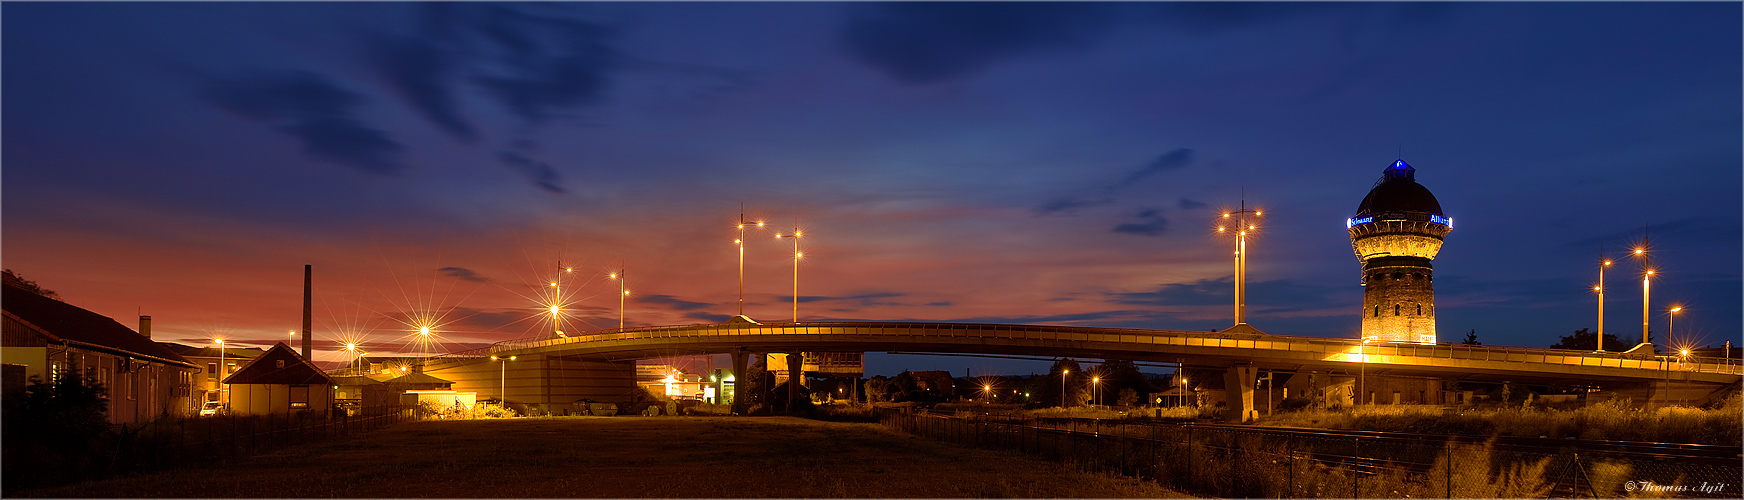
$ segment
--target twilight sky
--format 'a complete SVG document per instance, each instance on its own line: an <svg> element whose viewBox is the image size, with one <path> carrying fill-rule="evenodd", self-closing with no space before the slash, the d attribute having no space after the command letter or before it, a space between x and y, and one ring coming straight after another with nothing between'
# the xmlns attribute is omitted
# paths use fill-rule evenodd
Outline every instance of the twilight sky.
<svg viewBox="0 0 1744 500"><path fill-rule="evenodd" d="M1674 339L1717 345L1744 327L1744 185L1741 10L1739 3L1020 3L249 3L7 3L0 18L0 163L4 266L59 292L63 299L131 325L138 313L153 315L156 339L265 345L300 326L302 265L314 265L317 358L337 360L336 341L359 338L372 353L413 352L407 333L432 320L445 351L543 334L552 326L543 311L558 260L575 268L562 284L569 332L617 326L617 286L605 273L626 268L630 326L718 322L736 313L738 209L773 226L746 234L746 314L764 321L791 317L791 247L772 233L803 227L799 314L805 319L957 321L1216 330L1231 323L1231 245L1212 233L1218 208L1246 202L1267 212L1250 252L1250 323L1271 334L1356 337L1362 288L1343 222L1395 157L1409 161L1456 225L1435 265L1439 336L1445 343L1474 330L1485 344L1545 347L1575 329L1595 327L1597 252L1622 253L1648 230L1660 279L1652 287L1655 339L1664 339L1665 307L1681 302ZM1640 265L1627 259L1607 274L1607 332L1639 338ZM1029 372L1034 362L868 354L870 374L923 369Z"/></svg>

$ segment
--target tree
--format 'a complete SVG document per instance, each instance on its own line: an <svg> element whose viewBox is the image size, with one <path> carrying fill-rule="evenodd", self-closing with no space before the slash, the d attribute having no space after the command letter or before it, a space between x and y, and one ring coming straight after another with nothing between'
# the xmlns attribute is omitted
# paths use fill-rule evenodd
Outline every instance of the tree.
<svg viewBox="0 0 1744 500"><path fill-rule="evenodd" d="M24 279L10 269L4 269L0 271L5 282L42 296L53 299L60 299L57 292L43 288L33 281Z"/></svg>
<svg viewBox="0 0 1744 500"><path fill-rule="evenodd" d="M865 381L865 391L868 402L880 402L887 401L887 397L890 392L890 379L882 375L877 375Z"/></svg>
<svg viewBox="0 0 1744 500"><path fill-rule="evenodd" d="M63 484L90 477L108 465L113 451L102 444L110 428L107 417L108 403L106 387L89 374L70 367L47 381L33 375L25 390L4 397L4 418L0 420L6 441L0 461L8 492L43 485Z"/></svg>
<svg viewBox="0 0 1744 500"><path fill-rule="evenodd" d="M1580 350L1591 351L1595 349L1597 342L1597 335L1586 328L1582 328L1567 336L1562 336L1559 342L1548 347L1555 349ZM1604 349L1608 351L1625 351L1634 346L1624 342L1614 335L1607 332L1604 336Z"/></svg>
<svg viewBox="0 0 1744 500"><path fill-rule="evenodd" d="M1478 341L1475 332L1475 328L1468 333L1468 334L1462 344L1466 345L1477 346L1481 346L1482 342Z"/></svg>
<svg viewBox="0 0 1744 500"><path fill-rule="evenodd" d="M1046 377L1036 377L1046 382L1035 386L1034 400L1046 405L1060 405L1064 401L1068 406L1074 401L1082 402L1087 393L1088 377L1084 376L1085 372L1075 361L1068 359L1061 359L1053 363ZM1061 390L1063 369L1065 372L1065 399L1063 400Z"/></svg>

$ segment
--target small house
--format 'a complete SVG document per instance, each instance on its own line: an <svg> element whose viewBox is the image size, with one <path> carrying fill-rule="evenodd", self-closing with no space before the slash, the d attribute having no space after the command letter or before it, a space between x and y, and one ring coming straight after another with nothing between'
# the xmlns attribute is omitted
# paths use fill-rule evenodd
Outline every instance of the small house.
<svg viewBox="0 0 1744 500"><path fill-rule="evenodd" d="M334 380L312 363L302 357L281 341L223 380L230 388L230 412L239 415L258 415L307 411L327 411L333 402Z"/></svg>

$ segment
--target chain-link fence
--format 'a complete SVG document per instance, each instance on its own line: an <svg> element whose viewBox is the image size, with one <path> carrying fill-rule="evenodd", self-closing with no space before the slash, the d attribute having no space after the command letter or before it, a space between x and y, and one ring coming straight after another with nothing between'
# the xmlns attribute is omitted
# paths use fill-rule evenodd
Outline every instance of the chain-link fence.
<svg viewBox="0 0 1744 500"><path fill-rule="evenodd" d="M1328 432L1117 420L1026 418L1002 416L950 416L921 413L886 413L881 418L882 424L902 431L971 446L1012 449L1092 470L1104 470L1147 479L1196 494L1235 498L1376 498L1443 497L1447 498L1622 497L1739 498L1740 467L1735 449L1729 455L1690 455L1585 447L1578 441L1559 446L1431 436L1354 436Z"/></svg>
<svg viewBox="0 0 1744 500"><path fill-rule="evenodd" d="M357 408L356 414L316 412L243 416L230 415L182 418L164 418L140 424L120 424L98 435L74 438L65 436L7 434L4 448L4 495L13 496L24 490L181 467L204 467L227 460L267 452L291 446L347 436L418 418L412 407L394 405Z"/></svg>

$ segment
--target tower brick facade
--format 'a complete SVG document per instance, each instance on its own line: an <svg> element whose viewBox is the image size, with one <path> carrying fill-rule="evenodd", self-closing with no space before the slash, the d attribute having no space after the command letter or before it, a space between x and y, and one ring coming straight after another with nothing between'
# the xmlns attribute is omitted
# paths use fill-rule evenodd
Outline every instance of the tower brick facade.
<svg viewBox="0 0 1744 500"><path fill-rule="evenodd" d="M1437 255L1445 237L1451 230L1452 221L1442 215L1439 203L1429 191L1414 180L1414 168L1400 160L1389 166L1359 207L1356 215L1346 222L1354 251L1363 263L1362 283L1365 288L1361 327L1361 337L1384 342L1407 342L1434 343L1437 339L1436 333L1432 259Z"/></svg>

